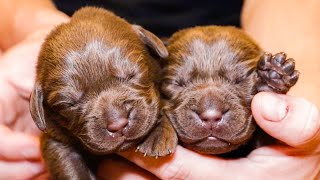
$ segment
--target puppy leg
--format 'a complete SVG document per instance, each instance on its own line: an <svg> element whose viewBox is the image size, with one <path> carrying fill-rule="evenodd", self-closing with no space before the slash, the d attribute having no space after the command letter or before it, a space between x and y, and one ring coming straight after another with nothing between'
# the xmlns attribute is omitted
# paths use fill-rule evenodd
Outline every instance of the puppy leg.
<svg viewBox="0 0 320 180"><path fill-rule="evenodd" d="M158 125L144 141L144 142L137 147L137 150L141 152L146 156L152 156L157 158L159 157L168 155L174 152L176 148L178 141L178 139L175 131L171 123L167 118L166 116L162 116L161 122Z"/></svg>
<svg viewBox="0 0 320 180"><path fill-rule="evenodd" d="M297 82L299 76L299 72L295 69L295 64L294 60L290 58L288 60L285 53L281 52L274 55L267 53L261 56L260 60L258 62L257 68L257 72L260 78L257 85L257 89L259 92L262 91L271 91L284 94L288 92L291 87Z"/></svg>
<svg viewBox="0 0 320 180"><path fill-rule="evenodd" d="M79 153L71 146L67 146L56 140L44 135L41 141L41 146L44 159L47 165L48 170L52 179L59 180L91 180L96 179L92 173L88 168L85 161Z"/></svg>

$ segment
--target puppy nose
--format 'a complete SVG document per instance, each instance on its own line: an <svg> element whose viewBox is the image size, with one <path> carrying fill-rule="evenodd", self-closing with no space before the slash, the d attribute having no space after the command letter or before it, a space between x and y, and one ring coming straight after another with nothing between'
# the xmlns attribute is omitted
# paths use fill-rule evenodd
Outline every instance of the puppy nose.
<svg viewBox="0 0 320 180"><path fill-rule="evenodd" d="M107 130L110 132L116 132L121 130L126 127L128 123L128 119L126 118L118 118L114 120L107 120Z"/></svg>
<svg viewBox="0 0 320 180"><path fill-rule="evenodd" d="M212 109L208 109L210 110L206 110L199 115L199 116L202 121L211 122L218 122L222 120L222 112L218 110Z"/></svg>

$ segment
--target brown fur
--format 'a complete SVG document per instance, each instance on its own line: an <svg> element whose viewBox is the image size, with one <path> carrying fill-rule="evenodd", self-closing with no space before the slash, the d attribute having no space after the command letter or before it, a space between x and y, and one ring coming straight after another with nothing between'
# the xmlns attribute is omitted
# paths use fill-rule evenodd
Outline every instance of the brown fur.
<svg viewBox="0 0 320 180"><path fill-rule="evenodd" d="M256 93L262 90L267 90L285 94L291 86L293 86L297 79L297 72L290 71L289 74L283 73L282 65L278 65L282 68L275 70L282 75L280 79L273 79L268 73L275 69L273 65L267 68L263 64L259 69L258 62L262 62L260 58L265 56L261 48L241 30L233 27L206 26L186 29L177 32L169 39L167 49L168 47L169 55L164 70L163 81L161 89L168 100L168 104L163 110L172 123L183 145L198 152L210 154L219 154L229 152L238 148L249 141L255 131L256 127L255 123L251 114L250 104L253 97ZM217 114L211 121L204 118L209 111ZM276 57L281 56L281 62L285 60L280 52ZM292 79L291 84L286 87L288 79ZM266 75L261 78L261 73Z"/></svg>
<svg viewBox="0 0 320 180"><path fill-rule="evenodd" d="M42 137L41 143L43 155L53 179L95 179L95 174L87 164L93 155L103 155L121 151L133 146L140 145L148 156L151 152L146 152L153 148L151 144L142 142L156 125L159 124L157 129L162 129L161 126L172 126L166 122L160 122L159 114L160 102L158 90L159 77L158 76L159 66L155 59L151 56L147 46L163 58L169 54L161 41L153 34L139 26L132 25L108 11L98 8L87 7L75 12L70 22L59 26L51 32L42 46L37 67L36 81L30 104L32 116L39 128L45 132ZM128 124L124 127L119 129L121 119L126 119ZM110 130L116 128L116 133Z"/></svg>

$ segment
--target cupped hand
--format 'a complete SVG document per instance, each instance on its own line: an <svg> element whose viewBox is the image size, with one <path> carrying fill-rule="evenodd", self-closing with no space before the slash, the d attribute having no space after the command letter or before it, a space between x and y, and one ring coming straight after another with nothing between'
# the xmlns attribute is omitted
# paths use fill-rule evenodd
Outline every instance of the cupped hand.
<svg viewBox="0 0 320 180"><path fill-rule="evenodd" d="M320 164L320 120L319 109L314 105L304 99L289 96L270 93L260 93L254 97L252 104L252 112L259 126L272 136L286 143L286 145L277 145L261 147L251 152L247 157L238 159L228 160L212 156L198 154L182 147L178 146L175 153L171 156L157 159L144 157L140 154L133 151L128 151L120 154L131 162L130 163L124 160L105 160L100 167L98 172L100 179L129 179L132 177L139 179L152 179L156 178L165 179L292 179L315 179L319 178ZM133 167L132 162L140 167Z"/></svg>
<svg viewBox="0 0 320 180"><path fill-rule="evenodd" d="M35 67L39 50L44 39L49 29L43 29L29 35L26 39L7 50L0 55L0 146L0 179L29 179L38 176L44 177L43 174L45 171L41 156L39 144L39 137L40 133L32 120L29 109L29 98L35 78Z"/></svg>

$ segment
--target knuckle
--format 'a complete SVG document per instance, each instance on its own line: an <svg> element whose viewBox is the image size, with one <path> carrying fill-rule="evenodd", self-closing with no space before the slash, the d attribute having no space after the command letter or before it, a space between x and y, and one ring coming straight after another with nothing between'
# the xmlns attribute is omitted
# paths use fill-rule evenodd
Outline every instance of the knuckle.
<svg viewBox="0 0 320 180"><path fill-rule="evenodd" d="M188 178L190 174L190 170L184 166L184 164L180 162L172 162L174 163L170 163L161 170L159 174L161 178L161 179L168 180L183 180L188 179Z"/></svg>

